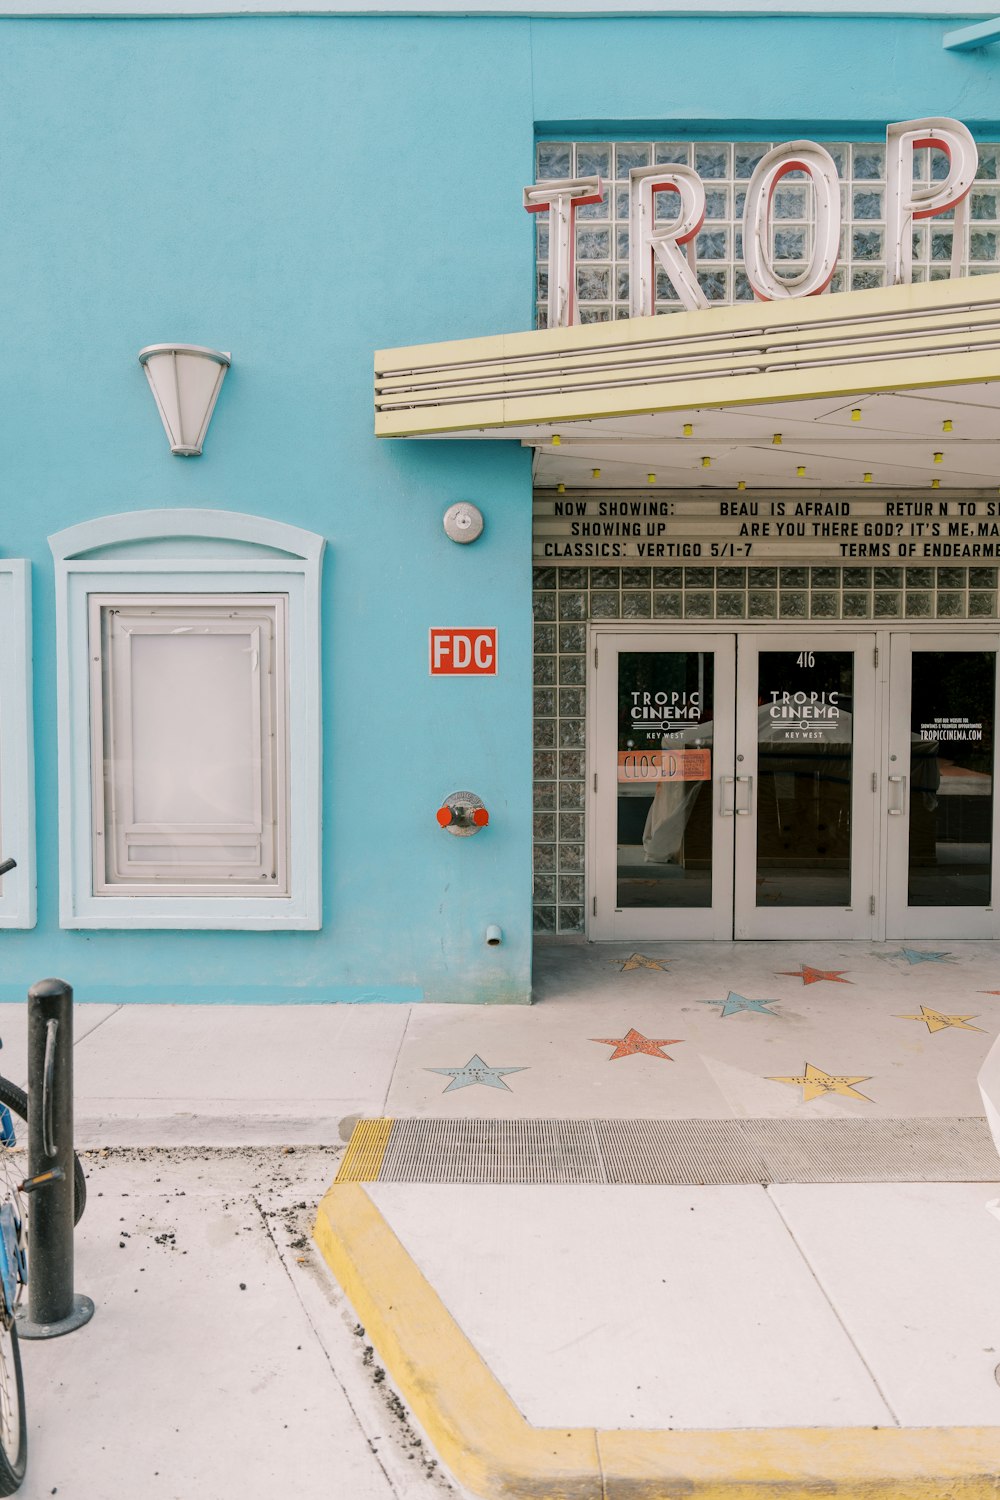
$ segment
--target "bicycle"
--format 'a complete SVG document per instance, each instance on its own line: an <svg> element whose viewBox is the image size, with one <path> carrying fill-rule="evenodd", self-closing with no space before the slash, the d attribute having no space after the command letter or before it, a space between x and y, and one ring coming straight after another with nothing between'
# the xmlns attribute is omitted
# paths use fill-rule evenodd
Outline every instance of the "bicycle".
<svg viewBox="0 0 1000 1500"><path fill-rule="evenodd" d="M28 1095L17 1085L0 1075L0 1496L10 1496L20 1487L26 1471L27 1439L22 1370L16 1324L16 1311L28 1279L27 1218L23 1198L64 1176L58 1168L25 1180L13 1152L17 1139L13 1115L28 1123ZM74 1152L74 1224L78 1223L86 1204L86 1180L78 1157ZM10 858L0 864L0 878L17 866Z"/></svg>

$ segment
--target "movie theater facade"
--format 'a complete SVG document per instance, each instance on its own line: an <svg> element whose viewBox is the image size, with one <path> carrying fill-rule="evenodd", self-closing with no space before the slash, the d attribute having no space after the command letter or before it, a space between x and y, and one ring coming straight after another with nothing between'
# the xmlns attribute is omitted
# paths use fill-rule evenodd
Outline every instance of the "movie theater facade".
<svg viewBox="0 0 1000 1500"><path fill-rule="evenodd" d="M245 1L174 0L138 13L122 0L0 0L0 147L6 182L0 240L7 285L0 401L7 425L0 623L13 649L0 656L0 854L18 862L0 881L0 999L17 999L40 973L65 972L83 1000L528 1002L534 934L587 940L996 937L1000 931L996 779L1000 540L1000 32L992 3L611 0Z"/></svg>
<svg viewBox="0 0 1000 1500"><path fill-rule="evenodd" d="M591 939L886 938L995 936L997 579L1000 544L999 311L995 231L984 232L1000 151L956 120L936 116L890 123L882 140L543 140L523 206L538 217L538 333L382 353L376 361L378 432L515 438L534 451L535 930L585 933Z"/></svg>

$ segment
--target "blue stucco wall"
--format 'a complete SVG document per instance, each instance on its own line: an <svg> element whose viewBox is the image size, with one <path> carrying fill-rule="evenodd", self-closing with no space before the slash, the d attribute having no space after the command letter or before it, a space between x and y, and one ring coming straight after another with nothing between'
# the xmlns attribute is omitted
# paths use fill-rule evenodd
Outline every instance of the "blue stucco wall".
<svg viewBox="0 0 1000 1500"><path fill-rule="evenodd" d="M33 560L39 883L38 928L0 933L0 999L16 998L41 973L64 973L83 999L395 999L525 1001L530 985L530 456L515 443L376 443L372 435L371 356L375 348L532 326L532 226L519 207L520 188L533 177L533 131L614 134L839 134L922 113L955 115L988 135L1000 115L999 52L944 54L941 22L781 20L544 21L521 19L286 19L0 22L0 287L3 553ZM65 932L58 929L53 586L47 534L96 515L161 505L221 507L284 519L328 537L324 592L325 795L324 928L316 933ZM201 460L171 458L135 355L141 346L169 338L232 349L234 357ZM499 625L502 669L496 680L430 681L426 669L430 624ZM486 835L462 841L441 835L433 816L443 794L462 786L481 792L494 817ZM455 548L441 532L442 510L464 497L485 509L488 531L475 547ZM505 929L501 949L483 946L487 922Z"/></svg>

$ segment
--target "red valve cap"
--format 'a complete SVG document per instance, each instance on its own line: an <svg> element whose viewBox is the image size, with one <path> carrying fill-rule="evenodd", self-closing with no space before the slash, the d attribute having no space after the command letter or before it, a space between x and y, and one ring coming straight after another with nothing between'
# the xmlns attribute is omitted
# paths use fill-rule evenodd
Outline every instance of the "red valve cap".
<svg viewBox="0 0 1000 1500"><path fill-rule="evenodd" d="M472 820L476 826L481 827L488 825L489 821L489 814L486 808L479 808L474 811L472 815Z"/></svg>
<svg viewBox="0 0 1000 1500"><path fill-rule="evenodd" d="M441 806L436 813L436 819L442 828L446 828L451 825L453 818L453 813L451 808L447 806Z"/></svg>

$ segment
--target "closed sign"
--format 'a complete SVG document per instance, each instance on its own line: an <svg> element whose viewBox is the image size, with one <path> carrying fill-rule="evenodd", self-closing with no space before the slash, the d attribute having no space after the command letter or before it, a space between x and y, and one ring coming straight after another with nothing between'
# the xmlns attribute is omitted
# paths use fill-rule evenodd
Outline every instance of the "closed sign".
<svg viewBox="0 0 1000 1500"><path fill-rule="evenodd" d="M429 645L430 675L497 675L497 629L493 627L475 629L431 628Z"/></svg>

